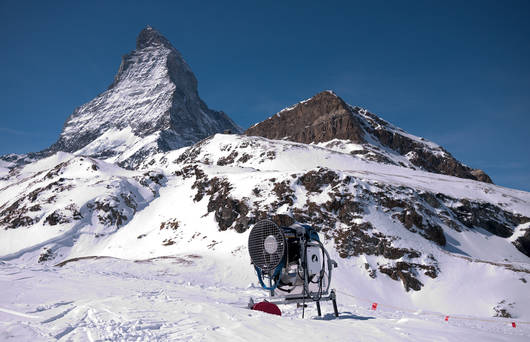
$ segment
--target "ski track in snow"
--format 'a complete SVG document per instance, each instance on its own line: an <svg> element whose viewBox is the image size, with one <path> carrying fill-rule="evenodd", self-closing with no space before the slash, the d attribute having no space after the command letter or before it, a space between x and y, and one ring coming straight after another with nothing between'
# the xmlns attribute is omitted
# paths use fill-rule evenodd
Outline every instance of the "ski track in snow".
<svg viewBox="0 0 530 342"><path fill-rule="evenodd" d="M0 306L0 312L2 312L17 316L27 318L39 318L39 316L30 315L7 309L1 308Z"/></svg>
<svg viewBox="0 0 530 342"><path fill-rule="evenodd" d="M353 301L339 292L338 300L341 316L337 319L333 316L331 303L322 303L323 317L317 317L314 305L310 304L305 310L305 319L301 318L301 309L293 305L281 307L284 316L279 317L246 309L249 297L262 298L267 294L254 285L244 286L237 281L225 283L212 282L212 272L223 273L223 268L213 268L207 260L197 259L191 264L183 264L177 259L161 259L143 262L114 259L72 261L64 267L28 266L6 263L0 264L0 287L4 290L0 302L0 340L85 341L117 340L124 341L246 341L293 340L304 339L334 341L527 341L530 336L530 326L521 324L514 330L508 320L500 319L496 322L471 321L452 319L448 322L437 316L427 314L385 310L371 311L366 303ZM10 285L16 280L16 286Z"/></svg>

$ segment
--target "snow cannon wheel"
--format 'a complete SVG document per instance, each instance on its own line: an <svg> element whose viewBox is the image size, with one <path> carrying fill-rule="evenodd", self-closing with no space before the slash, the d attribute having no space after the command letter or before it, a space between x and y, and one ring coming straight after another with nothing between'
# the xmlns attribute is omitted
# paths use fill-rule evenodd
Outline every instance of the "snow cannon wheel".
<svg viewBox="0 0 530 342"><path fill-rule="evenodd" d="M252 306L252 310L262 311L263 312L276 315L281 316L281 312L278 306L272 303L265 301L263 302L257 303Z"/></svg>

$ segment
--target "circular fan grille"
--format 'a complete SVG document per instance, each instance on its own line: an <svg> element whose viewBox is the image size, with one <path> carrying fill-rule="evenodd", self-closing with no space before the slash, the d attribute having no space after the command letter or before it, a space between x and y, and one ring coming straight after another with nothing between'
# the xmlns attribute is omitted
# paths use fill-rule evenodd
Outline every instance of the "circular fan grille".
<svg viewBox="0 0 530 342"><path fill-rule="evenodd" d="M250 232L248 246L251 259L255 266L262 270L264 272L269 272L275 269L284 257L285 251L285 239L283 231L273 222L269 220L263 220L256 223Z"/></svg>

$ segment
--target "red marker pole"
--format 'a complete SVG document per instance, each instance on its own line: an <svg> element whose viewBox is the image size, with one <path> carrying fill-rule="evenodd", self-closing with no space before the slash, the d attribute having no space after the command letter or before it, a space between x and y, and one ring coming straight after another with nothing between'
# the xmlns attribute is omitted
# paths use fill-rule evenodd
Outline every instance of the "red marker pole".
<svg viewBox="0 0 530 342"><path fill-rule="evenodd" d="M378 304L374 302L371 307L371 309L375 311L377 308Z"/></svg>

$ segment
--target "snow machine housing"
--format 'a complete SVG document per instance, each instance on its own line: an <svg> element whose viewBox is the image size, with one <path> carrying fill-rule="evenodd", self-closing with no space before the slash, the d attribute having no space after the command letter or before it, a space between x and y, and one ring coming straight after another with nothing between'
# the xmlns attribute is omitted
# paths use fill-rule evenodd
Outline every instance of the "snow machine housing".
<svg viewBox="0 0 530 342"><path fill-rule="evenodd" d="M257 274L258 280L262 288L270 292L270 296L279 298L277 300L268 302L280 304L294 303L301 304L304 308L306 301L316 301L319 317L321 314L320 301L332 300L334 308L335 315L338 316L335 291L330 289L332 269L338 265L332 260L321 242L317 231L309 225L295 224L288 227L280 227L270 220L263 220L256 223L249 233L248 248L251 260ZM254 303L252 299L249 307Z"/></svg>

